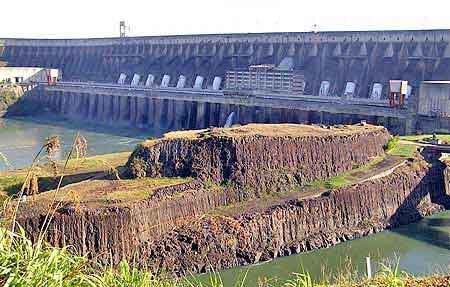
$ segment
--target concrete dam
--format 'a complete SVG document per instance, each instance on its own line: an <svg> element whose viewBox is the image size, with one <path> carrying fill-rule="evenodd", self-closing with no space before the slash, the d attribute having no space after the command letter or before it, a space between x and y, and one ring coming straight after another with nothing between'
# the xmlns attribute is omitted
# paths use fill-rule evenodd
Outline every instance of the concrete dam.
<svg viewBox="0 0 450 287"><path fill-rule="evenodd" d="M134 37L90 39L39 40L35 39L0 39L0 64L13 67L42 67L59 69L64 81L51 86L42 85L29 94L52 111L69 117L113 125L121 124L154 129L162 131L223 125L227 117L233 112L237 123L244 124L251 122L276 123L284 122L301 123L350 124L365 120L369 123L384 125L393 133L450 131L450 122L447 116L433 116L442 104L450 107L448 96L443 103L436 104L430 97L425 114L418 115L420 85L425 81L440 81L450 79L450 30L430 30L424 31L325 32L204 35ZM225 79L228 71L240 71L259 64L286 66L293 71L300 71L304 77L304 89L301 96L282 93L261 96L226 93L225 81L216 83L217 78ZM389 81L393 79L407 80L411 88L410 97L403 108L397 109L389 106ZM351 100L345 95L350 82L352 86ZM156 84L156 88L144 89L150 80ZM373 93L378 90L378 98L374 100ZM112 86L119 79L120 85Z"/></svg>
<svg viewBox="0 0 450 287"><path fill-rule="evenodd" d="M98 124L113 126L128 126L152 130L157 134L173 130L206 128L212 126L224 126L228 118L232 115L232 122L241 124L256 123L280 123L355 124L363 120L385 126L397 133L402 134L410 132L414 123L411 119L409 111L381 106L368 105L365 99L344 100L333 98L327 98L308 96L286 97L250 97L238 95L224 95L222 91L196 91L169 89L123 88L116 85L60 83L54 86L41 86L31 91L27 98L37 110L47 110L54 114L58 114L69 120L94 122Z"/></svg>
<svg viewBox="0 0 450 287"><path fill-rule="evenodd" d="M380 83L383 87L382 91L386 98L388 79L407 79L413 87L417 87L422 80L450 80L450 30L431 30L426 31L326 32L240 34L167 36L85 39L46 40L28 39L0 39L0 61L9 66L51 67L61 69L65 80L76 81L116 82L120 73L124 73L131 77L135 72L145 78L149 73L154 74L156 82L160 82L165 73L171 77L173 87L180 75L185 75L188 86L192 86L197 75L204 77L206 86L211 86L215 76L224 77L227 70L245 69L252 64L270 63L278 65L287 57L291 59L293 68L304 72L306 83L305 94L318 95L322 81L330 82L329 93L333 95L341 95L348 81L356 84L355 97L368 97L374 83Z"/></svg>

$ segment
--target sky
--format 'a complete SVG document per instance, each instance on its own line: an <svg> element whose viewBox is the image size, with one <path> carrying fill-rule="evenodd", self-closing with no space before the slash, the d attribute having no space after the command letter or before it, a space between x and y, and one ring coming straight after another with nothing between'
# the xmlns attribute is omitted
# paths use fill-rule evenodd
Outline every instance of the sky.
<svg viewBox="0 0 450 287"><path fill-rule="evenodd" d="M264 0L136 0L125 1L106 0L23 0L21 1L5 1L1 4L0 25L0 38L80 38L115 37L119 35L119 23L122 19L127 22L129 36L173 35L188 34L283 32L365 30L434 29L450 28L450 19L448 15L450 0L407 1L401 0L328 0L274 0L270 1Z"/></svg>

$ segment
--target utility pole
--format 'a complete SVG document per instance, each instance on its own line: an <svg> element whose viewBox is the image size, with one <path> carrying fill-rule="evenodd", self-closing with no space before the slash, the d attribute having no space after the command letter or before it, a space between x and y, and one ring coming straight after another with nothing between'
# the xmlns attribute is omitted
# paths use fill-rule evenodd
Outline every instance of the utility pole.
<svg viewBox="0 0 450 287"><path fill-rule="evenodd" d="M125 21L120 21L120 36L121 38L126 37L126 31L127 27Z"/></svg>

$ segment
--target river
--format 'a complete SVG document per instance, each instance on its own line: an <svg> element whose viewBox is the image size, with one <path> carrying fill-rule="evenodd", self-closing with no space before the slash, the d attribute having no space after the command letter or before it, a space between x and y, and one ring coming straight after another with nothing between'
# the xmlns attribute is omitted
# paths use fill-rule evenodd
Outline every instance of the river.
<svg viewBox="0 0 450 287"><path fill-rule="evenodd" d="M269 262L244 267L228 269L220 272L220 276L226 286L233 286L235 279L247 273L247 282L257 282L266 278L278 278L282 280L291 277L292 273L299 272L303 270L309 272L314 279L320 281L325 278L332 281L341 274L348 270L357 271L357 276L364 276L366 257L371 257L373 272L380 269L381 264L394 265L398 262L401 270L414 275L425 275L437 273L450 273L450 210L426 218L417 223L407 225L390 231L386 231L362 238L350 241L328 248L279 258ZM209 275L202 275L201 280L209 280Z"/></svg>
<svg viewBox="0 0 450 287"><path fill-rule="evenodd" d="M62 153L58 154L61 159L71 148L74 137L78 131L87 139L88 145L88 156L105 154L115 152L128 151L132 151L135 146L144 139L153 135L140 131L121 128L111 128L103 127L94 129L89 124L83 125L72 123L64 123L64 126L58 123L50 125L48 120L35 120L31 121L27 119L0 119L0 151L14 168L19 168L30 165L33 159L47 138L53 136L57 136L61 139L62 145ZM7 167L4 161L0 160L0 171L6 169Z"/></svg>
<svg viewBox="0 0 450 287"><path fill-rule="evenodd" d="M346 270L350 264L352 270L359 270L361 275L364 270L366 256L371 256L374 269L381 263L396 262L398 258L401 269L417 275L431 274L437 272L450 272L450 210L424 219L418 223L351 241L329 248L276 259L272 261L247 267L235 268L219 272L226 286L231 286L236 277L248 270L248 282L256 282L262 278L269 277L287 278L294 272L299 272L302 268L311 273L314 278L321 279L325 273L331 279L339 274L340 270ZM58 135L62 140L65 153L70 149L73 138L78 130L88 141L88 155L95 155L123 151L131 151L137 143L153 135L140 131L125 129L92 128L88 125L82 126L65 122L64 126L22 119L0 119L0 150L16 169L30 164L34 156L48 136ZM5 169L6 165L0 160L0 170ZM204 279L209 275L204 275L200 277Z"/></svg>

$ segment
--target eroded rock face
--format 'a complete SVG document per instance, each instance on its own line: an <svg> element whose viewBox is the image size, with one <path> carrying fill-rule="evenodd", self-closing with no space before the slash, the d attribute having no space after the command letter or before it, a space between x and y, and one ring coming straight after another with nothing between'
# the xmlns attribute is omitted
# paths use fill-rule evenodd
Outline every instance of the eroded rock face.
<svg viewBox="0 0 450 287"><path fill-rule="evenodd" d="M278 257L329 246L403 224L414 222L427 215L442 209L442 206L432 203L430 194L442 194L443 190L442 182L428 176L430 170L422 160L400 168L388 176L351 187L335 190L325 196L303 200L292 200L280 205L272 206L260 212L246 212L233 217L215 216L193 220L160 237L142 244L140 253L146 264L152 265L154 269L165 268L177 274L206 271L212 266L215 270L254 263Z"/></svg>
<svg viewBox="0 0 450 287"><path fill-rule="evenodd" d="M285 185L300 184L322 178L333 176L368 162L371 158L384 154L383 148L390 136L386 129L373 126L360 127L352 126L330 129L301 125L262 125L252 124L228 130L218 129L184 133L178 132L176 138L172 132L164 138L147 142L141 145L131 156L128 165L134 176L145 175L150 177L169 176L189 176L218 183L231 182L240 186L262 190L282 190Z"/></svg>
<svg viewBox="0 0 450 287"><path fill-rule="evenodd" d="M388 176L354 186L335 190L318 197L300 199L294 198L275 203L247 208L232 209L225 214L213 212L217 207L229 206L243 200L237 187L224 188L209 186L197 181L158 190L153 197L128 206L112 206L108 208L83 208L80 212L70 208L63 208L56 213L46 239L53 245L72 245L79 253L88 254L105 263L118 263L123 257L158 271L164 269L177 275L208 271L212 266L215 270L254 263L278 257L329 246L398 225L410 223L444 208L432 200L445 195L442 177L437 177L426 161L418 160L401 167ZM19 217L20 224L31 234L37 236L45 214Z"/></svg>

